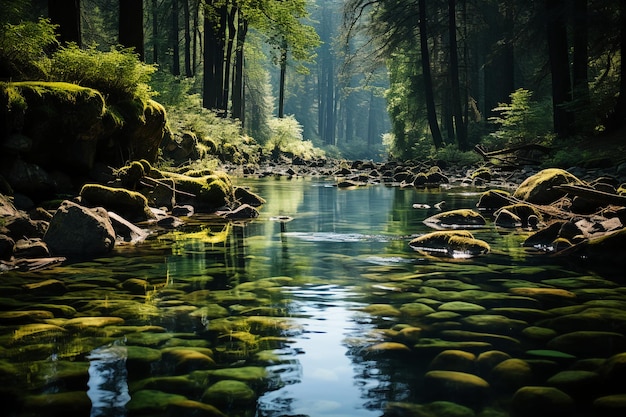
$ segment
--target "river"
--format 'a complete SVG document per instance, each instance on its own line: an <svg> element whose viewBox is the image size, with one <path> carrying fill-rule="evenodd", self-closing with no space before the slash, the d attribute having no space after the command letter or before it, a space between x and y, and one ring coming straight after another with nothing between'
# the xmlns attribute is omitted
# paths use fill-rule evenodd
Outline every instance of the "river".
<svg viewBox="0 0 626 417"><path fill-rule="evenodd" d="M607 271L601 276L574 263L555 260L521 246L529 231L496 228L492 223L471 233L490 244L490 254L463 260L431 258L411 250L409 240L430 230L422 221L438 210L412 208L415 203L431 205L445 201L447 209L474 207L482 190L467 188L404 189L383 185L338 189L331 178L271 178L234 180L267 199L257 219L228 223L209 215L193 216L181 230L157 230L142 244L117 246L110 256L33 272L13 272L0 275L0 394L7 416L87 415L92 416L308 416L313 417L418 416L521 416L560 415L543 402L544 415L531 408L545 399L515 400L516 391L525 387L550 387L562 394L558 409L571 415L608 416L597 400L622 393L610 384L616 374L608 370L607 359L626 350L626 290L618 281L623 279L622 271ZM587 372L565 382L556 377L574 371ZM508 358L511 369L498 365Z"/></svg>

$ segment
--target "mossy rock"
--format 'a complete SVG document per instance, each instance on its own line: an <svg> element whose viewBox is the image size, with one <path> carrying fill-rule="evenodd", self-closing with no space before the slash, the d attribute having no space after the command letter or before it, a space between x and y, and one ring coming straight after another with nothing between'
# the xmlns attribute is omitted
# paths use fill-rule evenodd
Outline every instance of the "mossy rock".
<svg viewBox="0 0 626 417"><path fill-rule="evenodd" d="M540 220L542 219L542 215L540 211L528 204L522 203L517 203L504 206L497 210L494 215L498 216L499 213L506 210L511 213L520 218L523 227L528 227L528 220L530 216L536 216Z"/></svg>
<svg viewBox="0 0 626 417"><path fill-rule="evenodd" d="M424 220L423 223L430 227L439 228L481 227L486 226L486 221L480 213L470 209L458 209L436 214Z"/></svg>
<svg viewBox="0 0 626 417"><path fill-rule="evenodd" d="M83 200L93 206L102 206L107 210L112 211L131 221L143 221L154 218L154 216L148 206L147 199L141 193L121 188L115 188L97 184L85 184L80 191L80 195Z"/></svg>
<svg viewBox="0 0 626 417"><path fill-rule="evenodd" d="M506 191L500 190L488 190L481 195L476 205L479 210L496 210L500 208L510 204L510 193Z"/></svg>
<svg viewBox="0 0 626 417"><path fill-rule="evenodd" d="M9 96L11 106L0 110L1 116L7 123L7 131L19 131L31 141L28 149L23 149L19 152L24 158L50 171L58 171L70 174L87 173L93 166L96 159L98 143L105 131L103 120L106 110L104 97L96 90L69 83L57 82L26 81L26 82L7 83L0 86Z"/></svg>
<svg viewBox="0 0 626 417"><path fill-rule="evenodd" d="M206 390L202 396L202 402L218 406L222 405L241 406L254 403L257 397L256 392L244 382L236 380L221 380L212 385Z"/></svg>
<svg viewBox="0 0 626 417"><path fill-rule="evenodd" d="M486 242L476 239L469 231L438 231L426 234L412 240L408 243L414 250L436 256L453 257L470 257L485 254L490 251L490 247Z"/></svg>
<svg viewBox="0 0 626 417"><path fill-rule="evenodd" d="M126 404L126 408L131 415L159 415L168 409L168 407L174 404L189 400L185 396L176 394L167 393L162 391L156 390L144 389L133 393L129 402Z"/></svg>
<svg viewBox="0 0 626 417"><path fill-rule="evenodd" d="M558 200L568 193L558 189L558 186L567 184L582 185L585 183L572 174L562 169L554 168L550 168L541 171L536 174L529 177L520 184L513 194L513 197L534 204L549 204Z"/></svg>
<svg viewBox="0 0 626 417"><path fill-rule="evenodd" d="M174 181L174 188L185 193L176 195L177 204L190 204L200 211L214 211L219 208L231 205L235 199L234 194L234 189L230 179L227 174L220 172L216 172L210 175L199 177L193 177L181 174L168 172L162 172L163 176Z"/></svg>

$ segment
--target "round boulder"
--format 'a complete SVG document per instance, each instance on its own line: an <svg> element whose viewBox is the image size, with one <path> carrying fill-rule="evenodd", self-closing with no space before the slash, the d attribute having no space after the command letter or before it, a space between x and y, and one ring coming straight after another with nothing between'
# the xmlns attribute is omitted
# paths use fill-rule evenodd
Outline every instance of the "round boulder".
<svg viewBox="0 0 626 417"><path fill-rule="evenodd" d="M481 406L488 395L490 386L485 380L475 375L456 371L434 370L426 373L424 380L424 387L427 397L432 400L452 401L456 403L468 406Z"/></svg>
<svg viewBox="0 0 626 417"><path fill-rule="evenodd" d="M558 389L553 387L533 386L526 386L519 389L512 398L510 416L513 417L568 417L574 414L574 403L571 397Z"/></svg>
<svg viewBox="0 0 626 417"><path fill-rule="evenodd" d="M513 197L530 203L539 204L549 204L558 200L566 195L566 191L559 190L557 186L568 184L583 185L583 182L573 175L563 169L553 168L549 168L541 171L529 177L520 184L513 194Z"/></svg>

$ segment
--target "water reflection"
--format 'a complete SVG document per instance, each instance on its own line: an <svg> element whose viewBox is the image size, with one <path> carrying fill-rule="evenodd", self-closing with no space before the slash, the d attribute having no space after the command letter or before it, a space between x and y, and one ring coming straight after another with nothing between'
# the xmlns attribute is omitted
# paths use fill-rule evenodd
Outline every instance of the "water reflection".
<svg viewBox="0 0 626 417"><path fill-rule="evenodd" d="M291 415L325 416L329 417L355 415L365 416L379 414L365 408L361 396L368 385L375 386L378 382L373 378L362 380L365 384L356 384L354 380L356 376L351 359L347 354L346 339L360 337L372 327L354 322L354 308L361 304L349 300L355 296L345 288L331 285L324 285L300 288L292 288L288 290L293 298L292 303L296 304L295 312L303 318L298 319L304 330L302 334L288 351L279 352L279 359L283 364L268 368L275 378L283 382L283 387L265 394L258 400L257 417L269 417ZM300 353L295 360L294 352Z"/></svg>
<svg viewBox="0 0 626 417"><path fill-rule="evenodd" d="M127 416L126 405L130 400L127 381L127 372L126 368L127 350L125 346L116 343L107 346L101 347L92 351L86 358L90 361L88 389L87 393L92 403L91 417L122 417Z"/></svg>
<svg viewBox="0 0 626 417"><path fill-rule="evenodd" d="M183 229L154 236L143 244L118 248L111 256L29 274L15 272L4 275L0 320L0 399L12 401L9 415L37 417L67 414L68 404L84 398L85 415L164 415L165 411L176 416L218 415L212 407L233 417L309 415L313 417L382 415L389 406L409 409L428 401L424 379L434 356L446 348L478 353L485 349L499 349L518 360L544 364L555 354L546 350L555 330L568 331L582 321L588 330L619 331L626 329L626 293L619 284L589 273L530 256L520 244L524 237L519 231L503 231L489 225L472 233L492 246L490 255L470 260L441 260L416 253L407 245L412 237L431 231L421 222L435 211L413 209L415 203L432 205L445 199L449 208L473 208L477 195L465 191L400 189L382 186L340 190L321 180L245 180L250 188L267 199L259 218L235 224L213 216L197 216ZM250 400L237 404L206 393L221 380L235 381L260 397L258 404ZM53 294L24 291L25 284L47 280L63 282L63 290ZM481 415L508 417L510 412L499 407L510 402L510 396L496 399ZM574 347L607 356L591 338L587 343L574 343ZM415 408L401 415L453 415ZM388 342L401 350L377 351L371 347ZM616 282L624 273L615 270L611 279Z"/></svg>

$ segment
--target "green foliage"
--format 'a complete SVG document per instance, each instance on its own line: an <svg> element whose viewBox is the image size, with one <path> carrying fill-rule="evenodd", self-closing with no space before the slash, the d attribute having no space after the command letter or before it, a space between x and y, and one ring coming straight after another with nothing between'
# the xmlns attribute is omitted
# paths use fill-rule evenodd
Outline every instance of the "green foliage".
<svg viewBox="0 0 626 417"><path fill-rule="evenodd" d="M71 44L66 47L62 47L52 55L50 78L56 80L74 83L96 89L114 101L129 99L137 99L146 101L155 94L148 85L151 76L156 70L156 66L142 63L132 49L117 47L113 47L107 52L99 51L94 44L86 49L80 49L76 44Z"/></svg>
<svg viewBox="0 0 626 417"><path fill-rule="evenodd" d="M265 150L272 153L279 152L301 157L305 159L310 159L323 156L324 152L322 150L315 148L312 142L304 139L302 135L302 127L292 114L283 118L272 118L269 122L269 127L271 131L271 136L264 146Z"/></svg>
<svg viewBox="0 0 626 417"><path fill-rule="evenodd" d="M551 110L547 101L539 102L532 100L532 92L521 88L510 94L511 104L502 103L493 110L499 113L499 116L491 117L490 121L499 126L499 129L489 136L497 140L499 146L503 146L520 145L530 143L536 143L545 139L551 129Z"/></svg>
<svg viewBox="0 0 626 417"><path fill-rule="evenodd" d="M255 162L254 156L258 154L259 146L252 138L242 133L242 129L239 121L219 117L215 112L202 107L201 98L197 95L189 95L181 104L169 107L168 114L168 122L173 132L192 132L198 139L199 146L207 153L211 153L215 156L221 156L224 160L232 162Z"/></svg>
<svg viewBox="0 0 626 417"><path fill-rule="evenodd" d="M431 158L434 160L442 161L459 166L466 166L481 162L481 157L476 152L470 151L460 151L457 146L452 144L448 144L439 149L432 148Z"/></svg>
<svg viewBox="0 0 626 417"><path fill-rule="evenodd" d="M169 72L159 68L152 76L149 83L152 91L158 92L158 101L165 106L175 106L184 105L194 86L195 78L186 78L179 76L174 76Z"/></svg>
<svg viewBox="0 0 626 417"><path fill-rule="evenodd" d="M46 79L51 67L51 62L47 55L47 51L58 44L54 33L56 26L46 19L41 19L37 22L24 21L18 24L3 23L0 32L0 78L19 80L34 79L39 80Z"/></svg>

